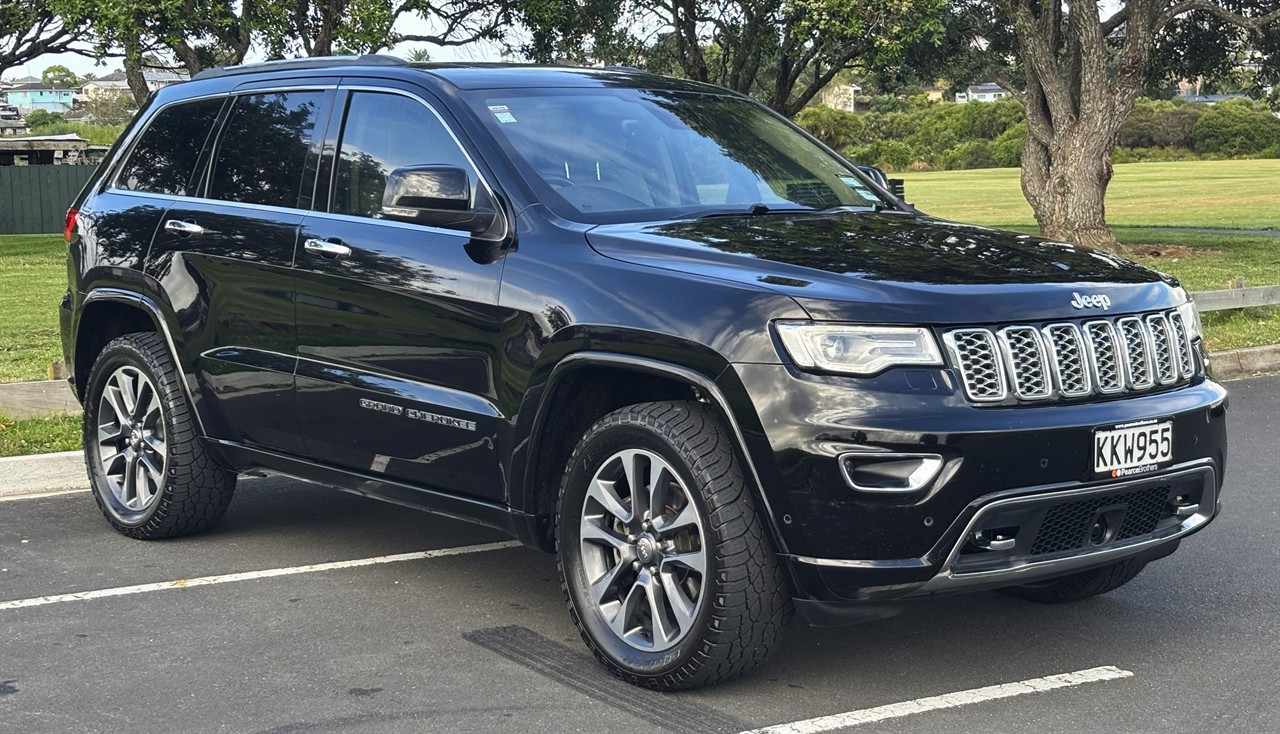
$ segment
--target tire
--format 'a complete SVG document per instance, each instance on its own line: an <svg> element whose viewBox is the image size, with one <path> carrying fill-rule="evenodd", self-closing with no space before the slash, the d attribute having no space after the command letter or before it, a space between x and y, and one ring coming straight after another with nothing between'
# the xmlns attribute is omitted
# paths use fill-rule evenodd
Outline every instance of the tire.
<svg viewBox="0 0 1280 734"><path fill-rule="evenodd" d="M1033 584L998 589L1001 593L1020 599L1041 603L1062 603L1079 601L1115 590L1133 579L1142 571L1146 564L1134 558L1105 566Z"/></svg>
<svg viewBox="0 0 1280 734"><path fill-rule="evenodd" d="M162 539L194 534L211 528L223 517L232 497L237 476L217 465L201 444L189 405L178 383L180 377L158 334L133 332L109 342L98 356L88 378L84 406L84 445L89 477L95 501L109 523L122 534L139 539Z"/></svg>
<svg viewBox="0 0 1280 734"><path fill-rule="evenodd" d="M557 551L562 587L572 620L594 655L615 675L631 683L658 691L691 688L728 680L754 669L779 641L793 614L788 588L722 423L703 405L686 402L654 402L625 407L603 417L586 432L570 459L558 497L556 524ZM645 515L636 505L652 501L664 510ZM631 493L631 476L643 478L638 496Z"/></svg>

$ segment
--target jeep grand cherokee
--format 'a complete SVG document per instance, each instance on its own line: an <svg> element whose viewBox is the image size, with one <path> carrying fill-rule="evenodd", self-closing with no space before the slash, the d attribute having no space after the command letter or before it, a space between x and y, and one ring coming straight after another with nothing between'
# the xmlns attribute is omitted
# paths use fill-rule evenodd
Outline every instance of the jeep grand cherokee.
<svg viewBox="0 0 1280 734"><path fill-rule="evenodd" d="M60 309L65 356L84 407L84 438L93 494L108 522L135 539L166 538L210 529L225 512L240 471L274 471L497 528L558 556L569 613L589 648L615 675L664 690L712 683L753 669L777 643L793 612L820 626L879 617L916 598L989 588L1041 602L1072 601L1116 589L1215 517L1224 468L1226 392L1208 378L1196 308L1175 280L1101 251L926 217L766 107L720 88L627 70L405 63L385 56L304 60L215 69L155 94L68 212L69 289Z"/></svg>

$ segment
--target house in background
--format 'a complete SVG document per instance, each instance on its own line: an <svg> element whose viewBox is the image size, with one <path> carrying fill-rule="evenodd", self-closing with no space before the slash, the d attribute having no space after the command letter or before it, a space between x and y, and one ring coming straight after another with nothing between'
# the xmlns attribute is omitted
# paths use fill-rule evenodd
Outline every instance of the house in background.
<svg viewBox="0 0 1280 734"><path fill-rule="evenodd" d="M53 113L64 113L72 109L76 90L51 84L39 83L31 83L14 86L6 91L6 103L17 108L24 116L35 110L42 110Z"/></svg>
<svg viewBox="0 0 1280 734"><path fill-rule="evenodd" d="M82 87L82 95L85 100L90 100L102 95L131 94L124 71L116 71L85 83ZM170 85L189 80L189 75L167 71L147 70L142 73L149 91L154 92Z"/></svg>
<svg viewBox="0 0 1280 734"><path fill-rule="evenodd" d="M962 104L970 102L993 102L1002 98L1011 96L1007 90L993 82L968 86L966 92L956 93L956 102Z"/></svg>
<svg viewBox="0 0 1280 734"><path fill-rule="evenodd" d="M819 99L820 104L848 112L856 112L857 97L863 93L863 88L856 83L842 84L838 83L829 85L820 92Z"/></svg>

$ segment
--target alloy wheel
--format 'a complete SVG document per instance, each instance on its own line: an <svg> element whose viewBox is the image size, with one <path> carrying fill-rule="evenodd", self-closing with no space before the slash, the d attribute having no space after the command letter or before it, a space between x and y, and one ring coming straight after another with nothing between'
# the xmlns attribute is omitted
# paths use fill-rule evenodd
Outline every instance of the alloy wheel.
<svg viewBox="0 0 1280 734"><path fill-rule="evenodd" d="M104 385L98 406L96 438L101 471L116 502L131 512L143 512L161 495L167 464L167 446L164 415L160 397L151 380L140 370L131 366L122 366L114 371Z"/></svg>
<svg viewBox="0 0 1280 734"><path fill-rule="evenodd" d="M602 464L588 486L580 522L579 543L590 601L615 635L633 648L657 653L675 646L692 630L704 600L708 560L703 521L688 489L663 457L644 449L629 449L616 453Z"/></svg>

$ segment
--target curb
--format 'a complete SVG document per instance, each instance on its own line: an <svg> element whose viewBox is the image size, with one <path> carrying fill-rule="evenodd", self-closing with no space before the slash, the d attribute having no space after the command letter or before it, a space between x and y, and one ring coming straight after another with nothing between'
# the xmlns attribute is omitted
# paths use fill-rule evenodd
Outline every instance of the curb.
<svg viewBox="0 0 1280 734"><path fill-rule="evenodd" d="M1271 373L1280 372L1280 345L1263 346L1244 348L1212 353L1209 356L1213 378L1219 380L1236 380Z"/></svg>
<svg viewBox="0 0 1280 734"><path fill-rule="evenodd" d="M79 451L64 452L0 458L0 499L25 495L72 490L87 490L88 484L83 452Z"/></svg>
<svg viewBox="0 0 1280 734"><path fill-rule="evenodd" d="M43 381L0 383L0 414L17 420L58 415L72 415L81 413L81 407L75 398L66 380L48 380Z"/></svg>

